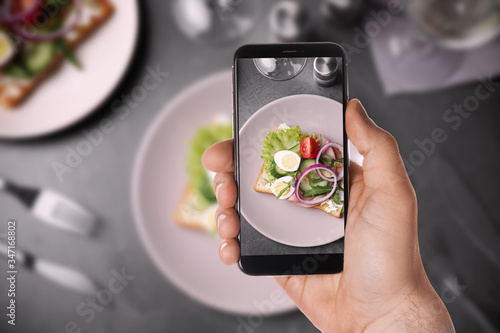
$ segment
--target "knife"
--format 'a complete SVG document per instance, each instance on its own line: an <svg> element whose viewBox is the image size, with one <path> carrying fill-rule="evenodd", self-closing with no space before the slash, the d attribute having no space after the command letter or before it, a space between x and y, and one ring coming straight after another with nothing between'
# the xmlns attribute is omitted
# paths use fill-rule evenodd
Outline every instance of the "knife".
<svg viewBox="0 0 500 333"><path fill-rule="evenodd" d="M7 181L0 177L0 189L12 195L22 202L32 213L42 221L53 226L72 232L82 234L88 236L92 234L97 224L97 218L78 204L63 196L52 191L25 187Z"/></svg>
<svg viewBox="0 0 500 333"><path fill-rule="evenodd" d="M16 267L23 267L26 269L44 277L68 289L87 295L95 295L100 290L95 283L88 277L79 271L69 268L47 261L35 258L33 255L28 252L21 251L15 248ZM2 256L8 258L8 246L0 240L0 251Z"/></svg>

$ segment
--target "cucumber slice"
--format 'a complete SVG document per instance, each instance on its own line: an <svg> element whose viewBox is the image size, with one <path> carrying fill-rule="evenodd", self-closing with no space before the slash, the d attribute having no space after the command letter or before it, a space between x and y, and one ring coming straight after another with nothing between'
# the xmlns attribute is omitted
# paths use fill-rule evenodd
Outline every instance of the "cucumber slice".
<svg viewBox="0 0 500 333"><path fill-rule="evenodd" d="M301 163L299 167L299 169L301 173L306 169L316 163L314 159L304 159Z"/></svg>
<svg viewBox="0 0 500 333"><path fill-rule="evenodd" d="M54 57L55 47L53 42L43 42L39 43L35 43L27 45L22 51L21 55L27 68L31 73L36 74L42 71L47 68L52 61Z"/></svg>
<svg viewBox="0 0 500 333"><path fill-rule="evenodd" d="M272 176L277 179L278 179L285 176L292 176L295 174L293 173L289 173L279 168L274 161L271 164L270 170L271 176Z"/></svg>
<svg viewBox="0 0 500 333"><path fill-rule="evenodd" d="M5 73L10 77L17 79L27 79L31 77L32 77L32 75L28 69L22 65L18 63L10 63L5 69Z"/></svg>
<svg viewBox="0 0 500 333"><path fill-rule="evenodd" d="M322 187L328 186L328 181L324 180L317 175L317 173L312 172L305 177L307 177L312 174L314 174L314 176L309 178L310 181L312 185ZM314 177L315 176L317 177Z"/></svg>
<svg viewBox="0 0 500 333"><path fill-rule="evenodd" d="M320 178L316 171L311 171L303 178L300 185L299 186L302 191L307 191L312 189L312 186L317 186L321 187L328 186L328 181L324 180ZM306 169L311 166L315 164L315 159L304 159L299 167L299 171L302 173Z"/></svg>
<svg viewBox="0 0 500 333"><path fill-rule="evenodd" d="M303 192L308 191L312 189L311 183L308 177L306 176L307 177L303 177L299 186L299 187Z"/></svg>
<svg viewBox="0 0 500 333"><path fill-rule="evenodd" d="M300 156L301 156L300 151L300 143L296 145L289 149L287 150L294 152Z"/></svg>

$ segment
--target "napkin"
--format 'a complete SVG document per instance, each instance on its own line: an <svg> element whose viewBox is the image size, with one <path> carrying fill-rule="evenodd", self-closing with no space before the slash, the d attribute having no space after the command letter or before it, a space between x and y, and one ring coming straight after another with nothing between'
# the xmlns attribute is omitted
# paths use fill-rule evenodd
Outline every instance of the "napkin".
<svg viewBox="0 0 500 333"><path fill-rule="evenodd" d="M470 82L479 81L480 79L500 74L500 38L496 38L484 45L473 49L463 50L452 50L441 47L422 37L418 36L411 24L403 15L398 16L392 16L390 22L386 27L382 27L378 35L372 37L370 44L376 67L386 94L391 95L407 93L417 93L434 91ZM371 13L364 23L374 20Z"/></svg>

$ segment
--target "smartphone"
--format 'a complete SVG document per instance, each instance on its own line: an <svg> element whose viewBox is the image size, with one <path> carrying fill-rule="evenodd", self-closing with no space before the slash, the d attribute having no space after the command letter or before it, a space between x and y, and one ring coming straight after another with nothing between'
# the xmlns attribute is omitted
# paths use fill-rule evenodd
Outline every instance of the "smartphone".
<svg viewBox="0 0 500 333"><path fill-rule="evenodd" d="M345 112L348 95L346 55L341 46L333 43L295 43L289 44L247 45L236 50L233 67L233 116L235 175L238 193L236 208L240 218L240 230L238 238L240 249L239 267L245 273L251 275L300 275L336 273L343 270L344 236L346 217L348 213L348 175L349 167L348 144L345 128Z"/></svg>

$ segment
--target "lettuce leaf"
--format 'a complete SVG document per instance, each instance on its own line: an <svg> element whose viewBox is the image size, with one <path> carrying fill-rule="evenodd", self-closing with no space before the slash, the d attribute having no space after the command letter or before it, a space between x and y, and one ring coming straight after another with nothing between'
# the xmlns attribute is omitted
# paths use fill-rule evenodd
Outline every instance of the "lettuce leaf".
<svg viewBox="0 0 500 333"><path fill-rule="evenodd" d="M195 194L197 194L207 205L216 202L215 195L213 191L212 181L201 162L201 158L205 150L212 145L220 141L228 139L232 137L232 127L231 123L217 123L201 127L197 129L194 136L189 145L190 148L188 154L188 166L187 170L190 177L190 184Z"/></svg>
<svg viewBox="0 0 500 333"><path fill-rule="evenodd" d="M268 175L270 181L274 181L275 179L270 173L271 164L274 160L274 154L279 151L283 150L287 150L293 147L301 142L303 138L307 136L306 134L301 134L301 130L299 126L295 126L288 129L279 129L272 131L268 131L266 137L263 141L264 144L261 150L262 154L261 157L264 162L264 168Z"/></svg>

